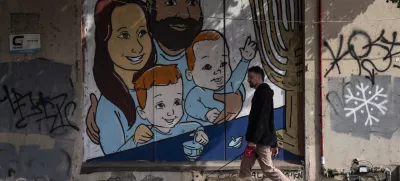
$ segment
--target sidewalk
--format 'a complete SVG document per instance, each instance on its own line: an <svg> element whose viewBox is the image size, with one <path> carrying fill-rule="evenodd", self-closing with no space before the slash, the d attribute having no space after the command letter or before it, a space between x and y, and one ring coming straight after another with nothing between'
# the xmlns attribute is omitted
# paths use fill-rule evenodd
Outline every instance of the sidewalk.
<svg viewBox="0 0 400 181"><path fill-rule="evenodd" d="M206 171L203 175L203 179L204 181L208 175L208 180L206 181L270 181L270 179L264 178L264 176L262 172L258 163L257 161L255 165L254 164L252 178L250 178L242 179L238 178L238 174L240 166L240 161L234 161L226 167L217 173L215 173L212 171ZM275 159L274 163L275 167L276 167L282 171L291 181L303 181L304 174L303 170L303 166L295 163L290 163L283 161L276 161Z"/></svg>

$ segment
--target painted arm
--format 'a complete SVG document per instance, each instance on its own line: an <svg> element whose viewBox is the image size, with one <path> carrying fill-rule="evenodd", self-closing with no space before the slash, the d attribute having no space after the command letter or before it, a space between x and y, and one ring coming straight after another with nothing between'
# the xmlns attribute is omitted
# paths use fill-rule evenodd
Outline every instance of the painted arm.
<svg viewBox="0 0 400 181"><path fill-rule="evenodd" d="M248 60L242 58L242 59L233 72L231 76L231 77L227 83L226 88L226 93L232 93L237 91L240 87L246 76L248 70L249 62Z"/></svg>
<svg viewBox="0 0 400 181"><path fill-rule="evenodd" d="M188 115L197 119L204 120L202 121L207 121L207 113L209 110L203 103L201 99L202 96L204 91L200 88L198 87L194 87L188 94L185 103L185 109Z"/></svg>
<svg viewBox="0 0 400 181"><path fill-rule="evenodd" d="M135 147L134 146L133 141L127 141L125 144L125 131L123 125L127 123L125 116L110 102L103 97L99 101L98 109L96 113L96 121L98 125L100 132L100 144L104 154L109 154Z"/></svg>
<svg viewBox="0 0 400 181"><path fill-rule="evenodd" d="M183 134L194 131L204 131L204 129L200 123L194 121L190 121L188 122L181 122L176 125L175 128L172 128L173 133L172 131L171 137L177 136L178 135Z"/></svg>
<svg viewBox="0 0 400 181"><path fill-rule="evenodd" d="M209 141L209 139L207 135L204 131L204 129L199 123L195 122L184 122L182 123L178 123L174 129L174 133L170 136L175 136L181 134L194 131L195 132L190 135L193 136L194 136L194 140L199 143L203 145L206 145Z"/></svg>

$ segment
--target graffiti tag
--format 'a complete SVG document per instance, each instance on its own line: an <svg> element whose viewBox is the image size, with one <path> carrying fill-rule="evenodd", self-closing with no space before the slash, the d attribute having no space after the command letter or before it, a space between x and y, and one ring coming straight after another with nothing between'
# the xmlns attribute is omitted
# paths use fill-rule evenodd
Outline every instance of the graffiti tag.
<svg viewBox="0 0 400 181"><path fill-rule="evenodd" d="M361 75L362 70L365 70L368 74L366 78L370 80L373 85L375 84L375 77L379 71L379 73L387 72L391 67L399 69L400 66L393 64L393 57L400 54L400 51L394 51L394 48L400 46L400 42L396 42L397 38L397 32L393 32L391 38L385 38L385 30L382 30L380 36L374 40L365 32L360 30L357 30L352 33L348 39L347 44L347 50L343 49L344 40L344 36L340 35L339 47L336 53L335 53L327 41L324 42L324 45L328 50L333 60L330 66L327 70L324 76L326 77L336 67L340 75L341 73L339 63L345 56L349 55L357 62L358 68L358 75ZM373 49L378 49L383 51L386 53L382 59L383 65L386 65L382 68L377 68L376 64L371 59L370 55ZM358 39L365 39L367 43L362 47L363 52L355 50L354 42ZM372 68L367 68L368 63Z"/></svg>
<svg viewBox="0 0 400 181"><path fill-rule="evenodd" d="M70 122L68 118L68 111L70 110L72 115L76 108L76 103L72 101L66 102L68 96L65 92L54 97L46 96L41 92L37 93L37 97L33 97L33 93L31 92L25 93L25 94L17 92L14 88L9 89L8 87L4 85L3 89L5 96L2 98L0 98L0 103L8 101L9 104L12 109L14 116L18 116L18 119L15 125L16 129L21 129L26 128L31 120L37 123L39 122L46 121L50 122L51 126L49 133L53 133L58 129L68 127L73 129L79 131L78 127Z"/></svg>

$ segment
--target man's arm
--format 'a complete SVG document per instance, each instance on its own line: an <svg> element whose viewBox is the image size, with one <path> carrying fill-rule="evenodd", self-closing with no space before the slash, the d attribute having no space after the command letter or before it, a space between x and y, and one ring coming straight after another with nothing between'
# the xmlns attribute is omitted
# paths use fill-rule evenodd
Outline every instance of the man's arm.
<svg viewBox="0 0 400 181"><path fill-rule="evenodd" d="M252 106L260 106L259 112L257 112L259 115L257 120L254 120L253 126L255 126L255 130L250 139L249 142L256 143L260 140L263 135L264 131L268 129L269 124L268 123L271 109L272 109L271 105L272 97L271 91L264 89L260 94L259 92L260 97L256 99L258 99L258 104Z"/></svg>

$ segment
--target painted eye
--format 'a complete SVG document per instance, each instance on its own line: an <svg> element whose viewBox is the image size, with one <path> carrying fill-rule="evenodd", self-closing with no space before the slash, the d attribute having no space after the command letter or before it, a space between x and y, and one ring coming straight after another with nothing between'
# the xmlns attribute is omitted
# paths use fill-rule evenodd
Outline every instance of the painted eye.
<svg viewBox="0 0 400 181"><path fill-rule="evenodd" d="M181 100L180 99L176 99L174 103L174 104L179 106L180 104L181 106Z"/></svg>
<svg viewBox="0 0 400 181"><path fill-rule="evenodd" d="M165 104L163 103L159 103L155 106L157 110L158 109L162 109L165 108Z"/></svg>
<svg viewBox="0 0 400 181"><path fill-rule="evenodd" d="M176 0L166 0L165 3L167 6L175 6L176 4Z"/></svg>
<svg viewBox="0 0 400 181"><path fill-rule="evenodd" d="M121 33L118 37L121 39L129 39L130 38L130 34L125 32Z"/></svg>
<svg viewBox="0 0 400 181"><path fill-rule="evenodd" d="M139 37L143 37L146 33L147 35L147 31L145 30L141 30L138 34Z"/></svg>
<svg viewBox="0 0 400 181"><path fill-rule="evenodd" d="M220 67L225 67L227 64L227 62L222 62L224 63L221 63Z"/></svg>
<svg viewBox="0 0 400 181"><path fill-rule="evenodd" d="M209 64L207 64L201 69L204 70L211 70L212 68L213 67Z"/></svg>
<svg viewBox="0 0 400 181"><path fill-rule="evenodd" d="M198 0L189 0L187 1L188 5L193 6L194 6L198 4Z"/></svg>

